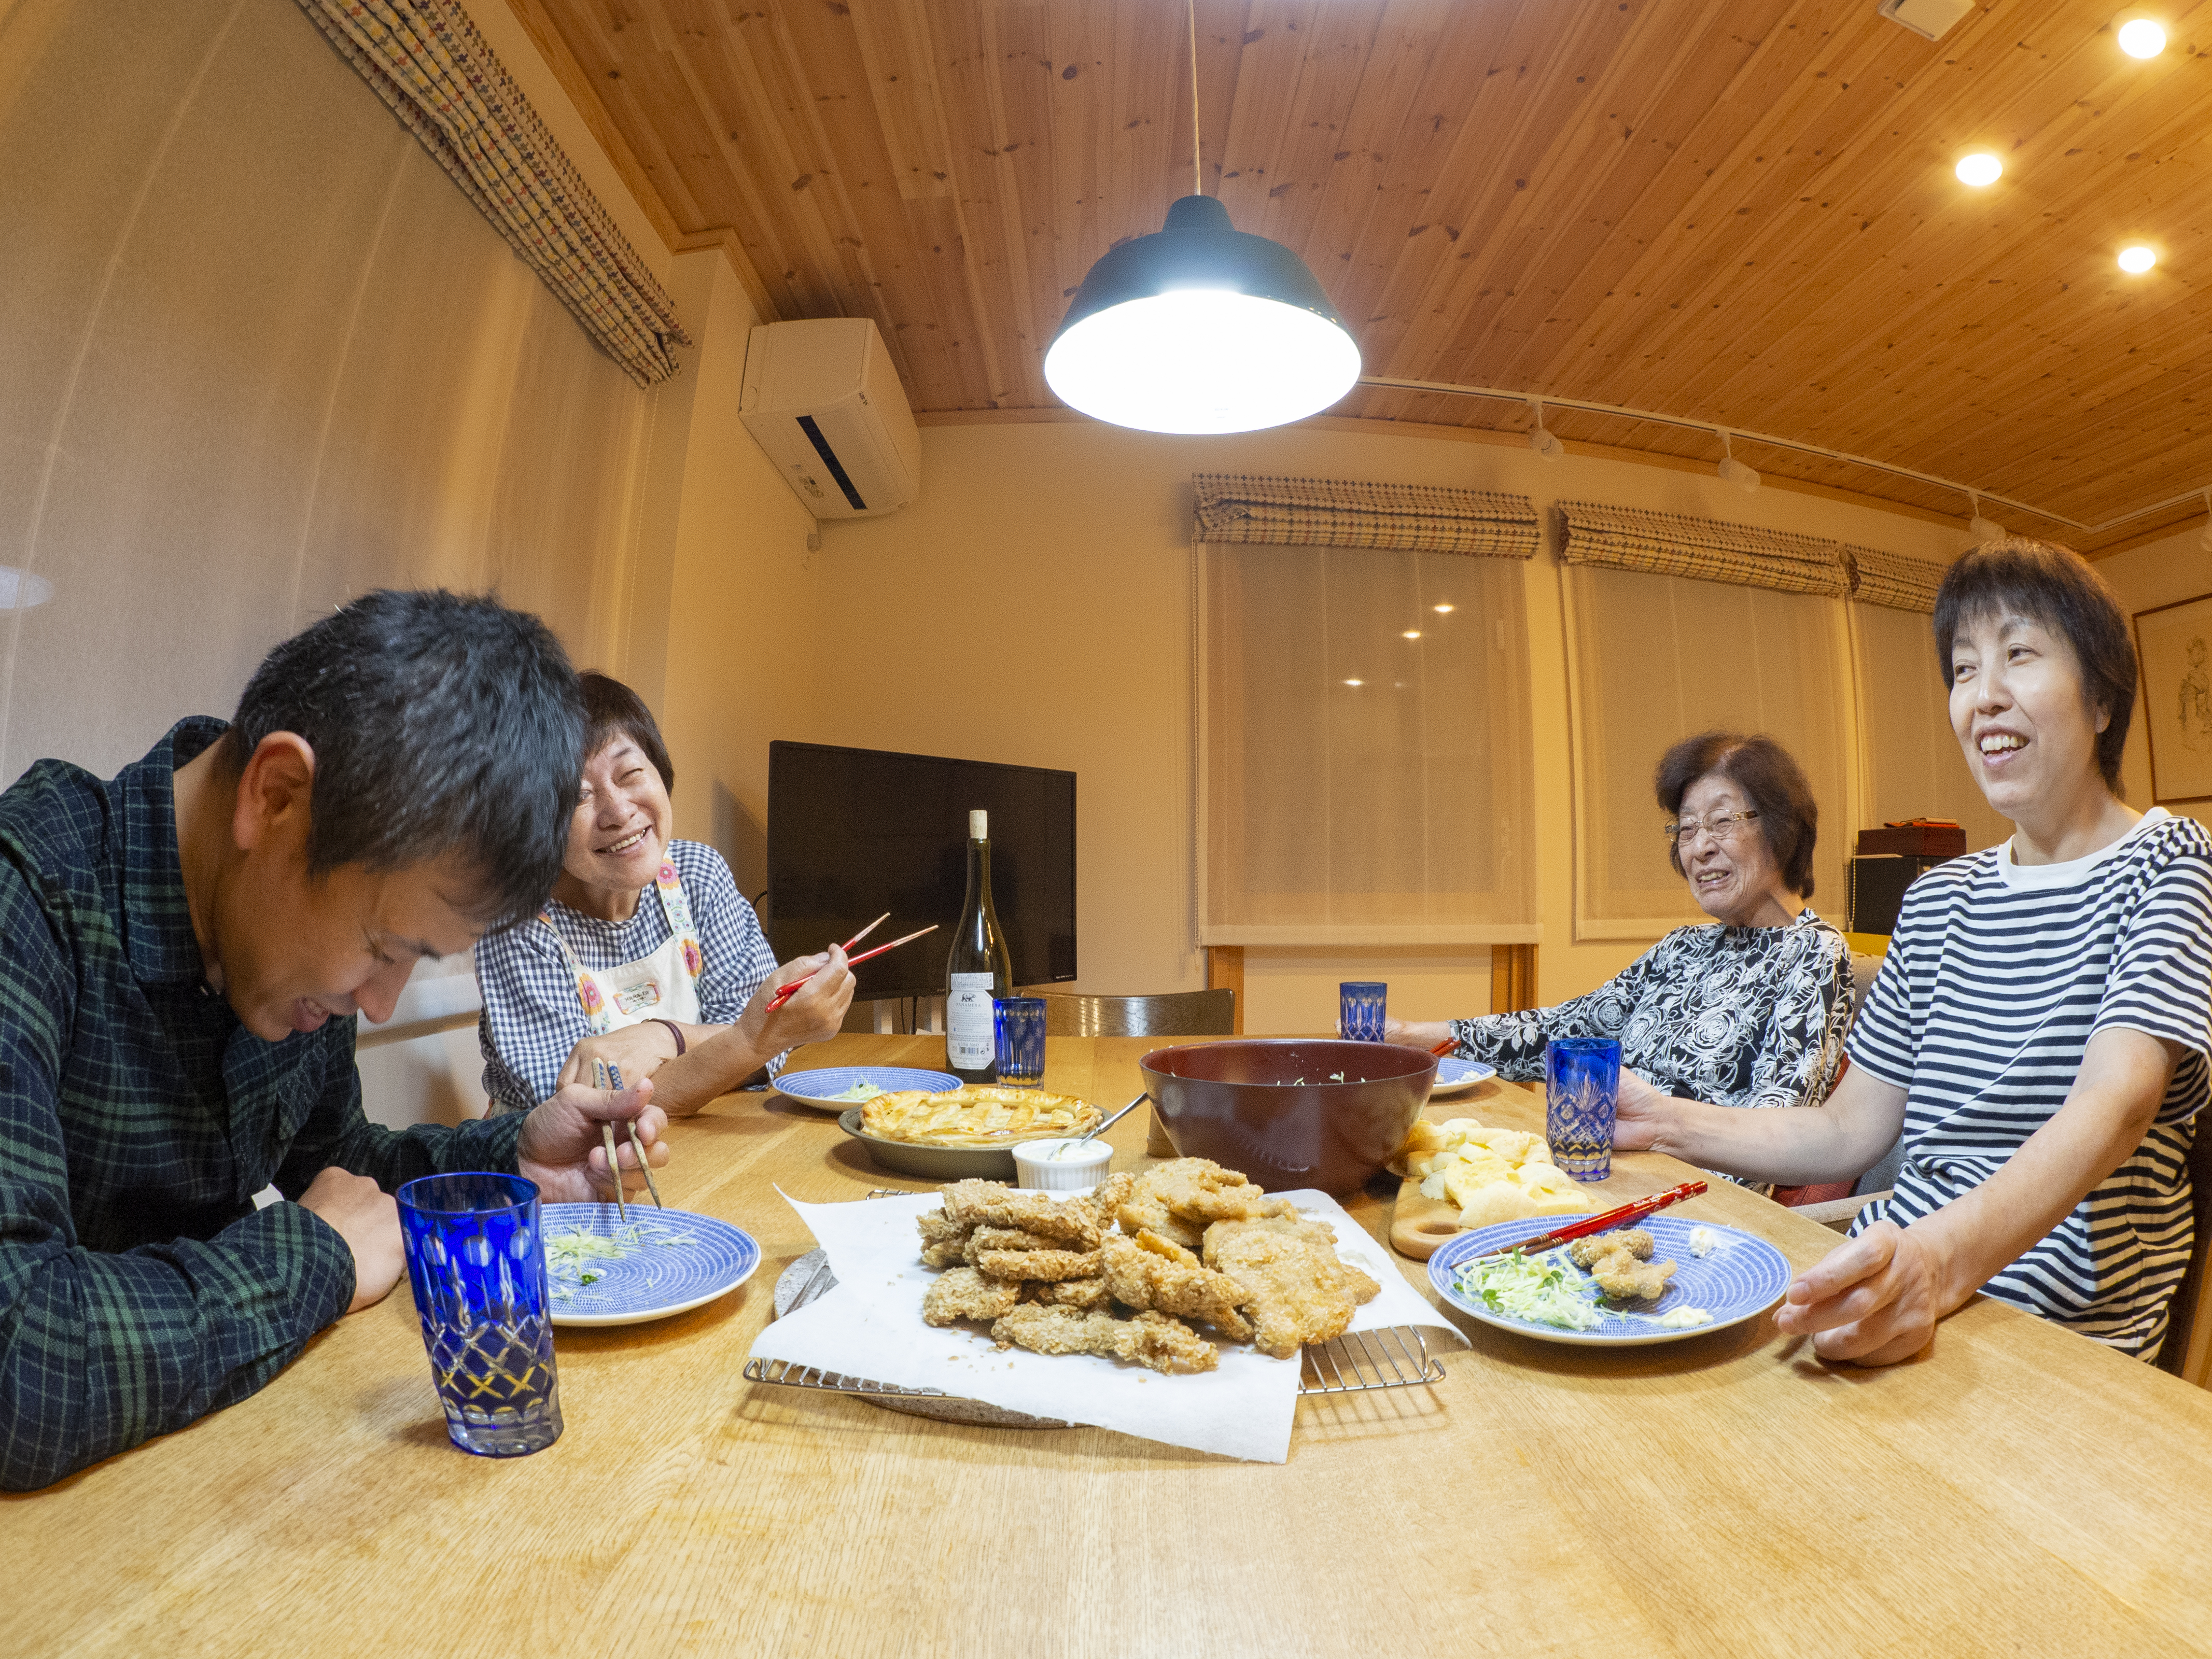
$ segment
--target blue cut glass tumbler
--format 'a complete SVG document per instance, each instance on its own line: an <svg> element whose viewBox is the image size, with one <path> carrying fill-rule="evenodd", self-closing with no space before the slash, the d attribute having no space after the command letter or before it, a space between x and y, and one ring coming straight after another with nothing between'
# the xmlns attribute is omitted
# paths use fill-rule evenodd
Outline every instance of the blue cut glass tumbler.
<svg viewBox="0 0 2212 1659"><path fill-rule="evenodd" d="M1620 1067L1620 1048L1617 1040L1599 1038L1559 1038L1547 1042L1546 1139L1555 1164L1571 1178L1581 1182L1601 1182L1609 1176Z"/></svg>
<svg viewBox="0 0 2212 1659"><path fill-rule="evenodd" d="M1352 981L1340 984L1340 1031L1343 1039L1378 1042L1383 1041L1386 1018L1387 983Z"/></svg>
<svg viewBox="0 0 2212 1659"><path fill-rule="evenodd" d="M520 1456L550 1446L562 1431L538 1186L526 1178L492 1173L458 1173L419 1178L403 1186L397 1195L410 1286L450 1437L462 1449L488 1456Z"/></svg>
<svg viewBox="0 0 2212 1659"><path fill-rule="evenodd" d="M1045 1002L1041 997L998 998L994 1003L995 1066L996 1081L1012 1086L1033 1086L1042 1082L1045 1064Z"/></svg>

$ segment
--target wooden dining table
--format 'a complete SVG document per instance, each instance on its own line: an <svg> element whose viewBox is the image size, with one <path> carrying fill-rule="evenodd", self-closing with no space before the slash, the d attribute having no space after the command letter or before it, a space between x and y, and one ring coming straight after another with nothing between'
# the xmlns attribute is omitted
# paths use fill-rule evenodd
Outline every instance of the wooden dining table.
<svg viewBox="0 0 2212 1659"><path fill-rule="evenodd" d="M1446 1374L1436 1383L1302 1401L1287 1463L1240 1463L1095 1429L1013 1430L920 1420L848 1396L746 1382L742 1374L780 1273L812 1243L782 1195L821 1202L926 1185L882 1171L830 1115L774 1094L740 1093L670 1126L665 1200L746 1229L765 1260L739 1291L659 1323L558 1333L564 1435L532 1457L483 1460L449 1444L407 1290L335 1324L258 1395L43 1491L0 1501L0 1552L10 1584L0 1638L5 1654L962 1655L2180 1654L2212 1644L2212 1398L2172 1377L1995 1301L1971 1302L1913 1362L1876 1370L1826 1364L1770 1316L1666 1345L1607 1352L1547 1343L1460 1320L1468 1347L1430 1332ZM1044 1087L1115 1107L1138 1094L1146 1040L1049 1038ZM1748 1230L1808 1265L1838 1238L1758 1195L1719 1182L1679 1212ZM848 1036L802 1052L798 1066L941 1063L942 1038ZM1538 1094L1498 1082L1429 1107L1429 1115L1540 1128ZM1685 1165L1645 1153L1619 1157L1596 1196L1608 1205L1691 1178ZM1386 1237L1395 1182L1345 1196L1358 1222ZM1113 1131L1116 1169L1143 1165L1146 1112ZM1424 1264L1399 1262L1425 1294Z"/></svg>

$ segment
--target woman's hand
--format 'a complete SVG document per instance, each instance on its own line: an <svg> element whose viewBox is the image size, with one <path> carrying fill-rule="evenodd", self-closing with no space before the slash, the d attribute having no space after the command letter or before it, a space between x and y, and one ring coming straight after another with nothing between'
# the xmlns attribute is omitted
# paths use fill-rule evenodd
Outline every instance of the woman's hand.
<svg viewBox="0 0 2212 1659"><path fill-rule="evenodd" d="M1619 1079L1613 1142L1615 1151L1640 1152L1653 1149L1671 1123L1676 1102L1632 1070L1623 1066Z"/></svg>
<svg viewBox="0 0 2212 1659"><path fill-rule="evenodd" d="M1882 1220L1830 1253L1792 1283L1775 1318L1778 1328L1790 1334L1814 1334L1815 1352L1826 1358L1875 1366L1896 1363L1920 1352L1932 1340L1937 1322L1966 1298L1948 1291L1948 1266L1924 1231Z"/></svg>
<svg viewBox="0 0 2212 1659"><path fill-rule="evenodd" d="M669 1155L660 1138L666 1115L650 1103L654 1085L642 1079L618 1091L600 1091L579 1084L562 1088L528 1115L517 1144L518 1172L539 1185L544 1202L605 1202L614 1191L614 1178L609 1174L600 1126L605 1121L616 1123L617 1161L624 1190L643 1190L643 1178L624 1123L634 1121L653 1168L665 1167Z"/></svg>
<svg viewBox="0 0 2212 1659"><path fill-rule="evenodd" d="M594 1060L611 1064L625 1084L649 1077L678 1053L674 1035L659 1020L649 1019L601 1035L587 1036L577 1043L558 1074L556 1088L591 1081Z"/></svg>
<svg viewBox="0 0 2212 1659"><path fill-rule="evenodd" d="M757 992L734 1027L763 1059L809 1042L826 1040L838 1032L853 998L856 981L841 946L832 946L829 951L792 960L778 968ZM768 1010L778 989L811 975L811 979L772 1014Z"/></svg>
<svg viewBox="0 0 2212 1659"><path fill-rule="evenodd" d="M1439 1043L1454 1039L1449 1022L1407 1022L1386 1018L1383 1037L1385 1042L1431 1049Z"/></svg>

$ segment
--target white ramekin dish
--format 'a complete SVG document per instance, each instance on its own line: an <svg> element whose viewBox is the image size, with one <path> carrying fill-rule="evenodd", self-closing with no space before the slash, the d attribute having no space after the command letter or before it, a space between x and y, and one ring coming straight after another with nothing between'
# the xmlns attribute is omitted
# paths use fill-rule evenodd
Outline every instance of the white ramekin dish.
<svg viewBox="0 0 2212 1659"><path fill-rule="evenodd" d="M1048 1190L1080 1190L1095 1186L1105 1176L1112 1155L1112 1148L1103 1139L1084 1141L1067 1137L1022 1143L1012 1149L1019 1188Z"/></svg>

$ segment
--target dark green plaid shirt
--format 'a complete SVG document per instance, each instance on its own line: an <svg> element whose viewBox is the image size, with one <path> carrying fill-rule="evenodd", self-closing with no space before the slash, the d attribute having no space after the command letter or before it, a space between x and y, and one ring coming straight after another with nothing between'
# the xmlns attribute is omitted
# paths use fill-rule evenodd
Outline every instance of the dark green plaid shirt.
<svg viewBox="0 0 2212 1659"><path fill-rule="evenodd" d="M453 1169L514 1170L521 1116L397 1132L368 1123L362 1110L350 1018L271 1044L253 1036L205 982L184 890L173 802L173 772L221 735L222 721L182 720L145 758L106 782L63 762L40 761L0 797L0 1488L27 1491L256 1392L348 1305L356 1285L350 1251L335 1230L291 1202L254 1210L251 1196L271 1183L295 1199L325 1166L373 1176L388 1190L417 1176Z"/></svg>

